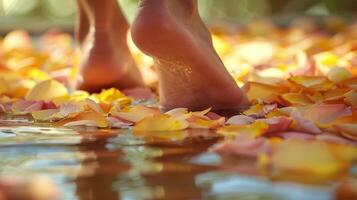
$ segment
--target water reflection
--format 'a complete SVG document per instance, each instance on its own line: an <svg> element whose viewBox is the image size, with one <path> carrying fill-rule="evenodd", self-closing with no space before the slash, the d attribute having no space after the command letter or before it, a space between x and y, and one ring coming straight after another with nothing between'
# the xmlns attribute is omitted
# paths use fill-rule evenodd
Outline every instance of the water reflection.
<svg viewBox="0 0 357 200"><path fill-rule="evenodd" d="M76 186L76 194L80 200L101 199L113 200L119 198L119 193L113 186L117 179L117 175L126 171L131 167L126 163L121 163L120 160L123 156L122 151L118 150L111 150L107 148L107 140L115 136L111 136L107 138L97 134L94 136L96 140L89 141L85 139L79 144L78 151L87 154L93 154L93 157L86 159L81 162L82 168L83 170L81 174L73 180Z"/></svg>
<svg viewBox="0 0 357 200"><path fill-rule="evenodd" d="M192 157L202 153L216 141L200 138L195 140L203 140L195 146L193 145L198 142L192 139L184 141L186 137L181 136L191 134L187 132L177 133L157 133L157 135L150 133L140 138L133 136L129 131L120 131L119 133L110 135L110 133L107 138L100 134L95 134L96 139L89 142L84 139L79 148L80 152L87 154L90 152L96 155L91 159L82 161L83 170L88 166L94 166L92 173L79 176L72 181L77 185L76 192L79 199L186 199L200 199L202 195L200 188L195 185L195 176L212 168L213 167L201 167L191 163L182 161L188 160ZM171 134L180 135L180 137L173 140L166 134ZM79 132L83 135L87 135L87 133Z"/></svg>
<svg viewBox="0 0 357 200"><path fill-rule="evenodd" d="M102 130L90 128L79 128L73 129L49 127L45 125L29 126L24 122L0 123L0 175L25 176L44 174L52 178L62 189L62 199L76 199L80 200L103 199L107 200L126 199L248 199L301 199L314 200L331 199L333 187L329 184L322 186L309 186L278 181L274 182L269 179L269 174L259 169L252 160L232 159L223 159L212 153L207 153L207 149L217 142L220 138L215 137L210 131L206 130L171 132L134 134L129 130Z"/></svg>
<svg viewBox="0 0 357 200"><path fill-rule="evenodd" d="M242 174L222 172L208 172L200 175L196 177L196 183L207 191L205 194L204 199L239 199L246 200L250 199L279 200L326 200L333 199L332 188L325 186L317 186L309 185L309 186L301 184L285 182L271 182L268 178L244 175Z"/></svg>

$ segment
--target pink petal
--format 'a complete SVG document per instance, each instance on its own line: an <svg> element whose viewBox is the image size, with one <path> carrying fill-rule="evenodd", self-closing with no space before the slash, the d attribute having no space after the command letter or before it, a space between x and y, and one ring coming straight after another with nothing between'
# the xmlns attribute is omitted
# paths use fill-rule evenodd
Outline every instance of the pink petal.
<svg viewBox="0 0 357 200"><path fill-rule="evenodd" d="M241 140L241 138L240 138L235 139L237 140L220 143L214 146L213 146L211 150L219 154L226 155L237 155L253 157L257 157L260 153L265 152L269 152L270 148L268 141L264 138L260 138L252 140L244 140L246 139Z"/></svg>
<svg viewBox="0 0 357 200"><path fill-rule="evenodd" d="M324 141L333 143L346 144L357 144L357 143L346 139L340 136L333 134L322 134L315 137L318 139Z"/></svg>
<svg viewBox="0 0 357 200"><path fill-rule="evenodd" d="M227 120L226 124L233 125L247 125L252 123L256 120L254 118L244 115L237 115L232 117Z"/></svg>
<svg viewBox="0 0 357 200"><path fill-rule="evenodd" d="M291 124L293 123L293 120L291 118L283 116L279 116L281 117L276 117L265 119L259 119L259 120L264 122L269 125L267 132L268 133L280 132L285 131L289 129Z"/></svg>
<svg viewBox="0 0 357 200"><path fill-rule="evenodd" d="M300 132L284 132L286 133L281 133L282 138L285 139L300 139L307 140L314 139L314 136L308 133Z"/></svg>
<svg viewBox="0 0 357 200"><path fill-rule="evenodd" d="M290 115L296 122L297 124L296 130L300 131L304 131L317 134L322 132L314 123L308 120L304 117L303 117L299 111L296 108L291 110Z"/></svg>
<svg viewBox="0 0 357 200"><path fill-rule="evenodd" d="M313 104L306 112L306 117L314 122L322 125L330 123L340 118L347 116L351 116L352 114L352 108L348 107L344 104Z"/></svg>
<svg viewBox="0 0 357 200"><path fill-rule="evenodd" d="M58 107L51 101L49 102L43 102L42 110L43 109L44 110L51 109L55 109Z"/></svg>
<svg viewBox="0 0 357 200"><path fill-rule="evenodd" d="M223 117L224 116L219 115L219 114L212 112L210 112L206 114L207 117L212 120L217 120Z"/></svg>

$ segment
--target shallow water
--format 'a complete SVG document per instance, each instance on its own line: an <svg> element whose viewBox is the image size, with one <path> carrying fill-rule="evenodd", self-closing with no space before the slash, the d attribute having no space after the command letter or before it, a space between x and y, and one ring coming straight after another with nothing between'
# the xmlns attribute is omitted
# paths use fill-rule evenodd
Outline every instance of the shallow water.
<svg viewBox="0 0 357 200"><path fill-rule="evenodd" d="M254 164L248 161L240 161L233 164L226 163L223 165L220 157L212 153L207 153L207 149L220 139L208 131L186 131L182 132L147 134L151 136L134 136L130 130L100 130L92 128L83 129L54 128L44 124L34 126L25 120L18 120L0 120L0 175L21 176L31 176L39 174L44 174L52 178L60 188L62 192L61 199L69 200L74 199L84 200L99 199L107 200L122 199L126 200L147 199L220 199L267 200L272 199L303 200L324 200L333 199L334 183L328 183L309 185L297 182L284 180L272 180L257 170Z"/></svg>

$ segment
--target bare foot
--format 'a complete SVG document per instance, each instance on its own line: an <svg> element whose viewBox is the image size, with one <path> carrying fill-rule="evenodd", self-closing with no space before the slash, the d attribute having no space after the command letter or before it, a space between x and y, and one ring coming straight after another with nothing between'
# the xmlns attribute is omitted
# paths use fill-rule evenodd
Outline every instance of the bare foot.
<svg viewBox="0 0 357 200"><path fill-rule="evenodd" d="M108 0L104 1L92 0L78 0L79 14L77 33L77 37L82 53L80 68L80 73L81 77L77 84L77 88L86 90L92 92L97 92L104 88L115 87L120 89L129 88L133 88L143 86L142 78L138 69L135 64L126 42L126 35L128 28L128 24L120 9L117 4L116 0Z"/></svg>
<svg viewBox="0 0 357 200"><path fill-rule="evenodd" d="M132 36L134 41L138 48L148 55L153 57L157 66L159 81L160 105L165 109L169 109L177 107L185 107L195 110L211 107L215 110L238 110L248 105L248 102L246 97L229 74L214 49L209 31L204 24L198 13L197 4L197 0L141 0L139 6L139 10L132 28Z"/></svg>

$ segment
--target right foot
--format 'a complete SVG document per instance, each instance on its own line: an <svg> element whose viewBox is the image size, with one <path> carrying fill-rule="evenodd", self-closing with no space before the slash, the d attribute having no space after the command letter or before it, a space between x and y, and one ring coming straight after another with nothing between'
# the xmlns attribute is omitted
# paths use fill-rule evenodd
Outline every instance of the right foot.
<svg viewBox="0 0 357 200"><path fill-rule="evenodd" d="M199 15L197 8L197 0L140 0L139 11L132 27L132 37L137 46L145 53L154 58L157 68L159 80L159 85L160 103L163 109L170 109L178 107L184 107L194 110L204 109L210 107L214 110L240 110L248 105L247 98L237 85L224 66L213 47L210 34Z"/></svg>
<svg viewBox="0 0 357 200"><path fill-rule="evenodd" d="M128 28L127 22L120 10L115 0L106 0L104 3L96 0L78 0L79 12L80 18L77 31L77 38L81 49L80 78L77 83L77 89L86 90L92 92L96 92L106 88L115 87L119 89L123 89L139 87L144 85L142 79L141 75L133 59L126 42L126 36Z"/></svg>

